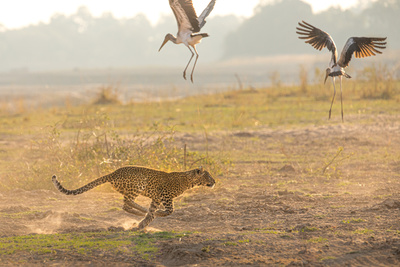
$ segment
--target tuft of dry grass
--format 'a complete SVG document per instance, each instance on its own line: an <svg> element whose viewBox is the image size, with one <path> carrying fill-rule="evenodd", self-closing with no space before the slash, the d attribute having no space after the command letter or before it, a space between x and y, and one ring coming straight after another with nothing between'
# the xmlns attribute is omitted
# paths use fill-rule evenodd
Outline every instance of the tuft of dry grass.
<svg viewBox="0 0 400 267"><path fill-rule="evenodd" d="M173 127L155 123L145 131L137 131L126 133L115 130L107 113L96 112L82 115L79 121L65 120L43 128L30 143L30 147L25 149L24 155L20 159L12 164L13 171L6 174L0 185L0 188L6 189L19 188L28 190L41 189L53 189L49 182L53 173L60 177L67 186L72 187L80 186L100 176L111 172L123 166L130 165L144 166L167 171L184 171L184 157L188 167L196 167L201 165L210 170L218 173L221 166L221 161L210 155L196 151L188 151L185 156L181 144L174 140L175 131Z"/></svg>
<svg viewBox="0 0 400 267"><path fill-rule="evenodd" d="M121 104L121 102L117 88L112 86L104 86L100 88L98 93L96 97L93 102L94 105L112 105Z"/></svg>
<svg viewBox="0 0 400 267"><path fill-rule="evenodd" d="M300 87L300 91L303 93L307 93L308 89L308 71L304 65L302 65L301 64L299 73Z"/></svg>
<svg viewBox="0 0 400 267"><path fill-rule="evenodd" d="M359 74L359 79L357 82L362 89L361 97L365 99L392 99L396 93L400 90L398 83L395 82L394 77L394 72L385 65L376 65L374 64L364 68Z"/></svg>

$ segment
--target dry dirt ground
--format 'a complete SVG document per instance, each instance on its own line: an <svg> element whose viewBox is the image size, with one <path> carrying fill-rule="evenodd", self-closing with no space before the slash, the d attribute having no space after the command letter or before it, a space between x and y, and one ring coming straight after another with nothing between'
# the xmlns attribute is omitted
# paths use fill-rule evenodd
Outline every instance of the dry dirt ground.
<svg viewBox="0 0 400 267"><path fill-rule="evenodd" d="M169 266L184 265L207 266L223 265L236 266L248 265L261 266L269 265L292 266L400 266L400 117L377 116L368 123L358 124L359 117L348 116L344 124L336 123L292 129L270 129L261 127L257 130L211 133L208 140L208 150L213 151L230 149L233 153L232 164L224 175L216 177L217 185L213 190L206 188L193 189L176 200L176 211L168 217L155 219L147 231L189 231L185 237L157 242L158 254L149 260L121 255L111 255L85 256L64 251L48 263L48 256L26 253L1 256L0 265L12 265L24 257L29 264L47 265L51 264L104 265L110 264L148 266ZM0 193L0 236L24 235L34 233L45 234L98 231L117 227L128 229L140 219L121 211L122 199L119 194L94 191L78 196L67 196L55 191L16 191ZM204 136L194 134L180 134L176 139L180 142L189 144L193 148L204 148ZM139 198L139 202L144 205L149 204L147 199ZM343 150L336 158L340 146Z"/></svg>

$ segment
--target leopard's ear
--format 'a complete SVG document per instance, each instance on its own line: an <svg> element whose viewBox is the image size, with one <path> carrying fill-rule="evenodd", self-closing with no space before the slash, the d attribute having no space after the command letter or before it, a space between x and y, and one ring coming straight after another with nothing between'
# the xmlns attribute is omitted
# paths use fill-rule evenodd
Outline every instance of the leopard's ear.
<svg viewBox="0 0 400 267"><path fill-rule="evenodd" d="M197 174L200 174L204 172L204 170L202 166L200 166L196 171Z"/></svg>

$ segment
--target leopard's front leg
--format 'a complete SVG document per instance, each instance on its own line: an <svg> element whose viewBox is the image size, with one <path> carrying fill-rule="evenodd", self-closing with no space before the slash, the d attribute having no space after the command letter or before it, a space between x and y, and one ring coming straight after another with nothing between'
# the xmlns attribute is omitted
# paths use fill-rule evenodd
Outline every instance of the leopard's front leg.
<svg viewBox="0 0 400 267"><path fill-rule="evenodd" d="M159 203L158 203L153 200L151 203L149 210L145 217L139 224L137 230L141 230L148 226L154 219L155 217L155 212L158 208L159 207Z"/></svg>
<svg viewBox="0 0 400 267"><path fill-rule="evenodd" d="M166 210L157 210L155 213L156 217L165 217L169 215L174 211L174 207L173 200L171 199L166 199L168 200L163 200L162 203L165 209Z"/></svg>

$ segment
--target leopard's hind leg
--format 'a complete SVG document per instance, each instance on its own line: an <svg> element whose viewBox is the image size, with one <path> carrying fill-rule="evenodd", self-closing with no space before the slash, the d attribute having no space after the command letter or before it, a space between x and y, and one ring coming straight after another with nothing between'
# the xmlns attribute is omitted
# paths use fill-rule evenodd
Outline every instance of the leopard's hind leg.
<svg viewBox="0 0 400 267"><path fill-rule="evenodd" d="M144 216L148 212L147 209L134 202L134 197L133 199L126 196L124 196L124 201L123 210L125 210L125 211L138 216Z"/></svg>
<svg viewBox="0 0 400 267"><path fill-rule="evenodd" d="M124 196L124 205L126 204L132 208L136 209L145 214L148 213L148 209L138 204L134 201L136 199L137 195L130 194L126 196Z"/></svg>

